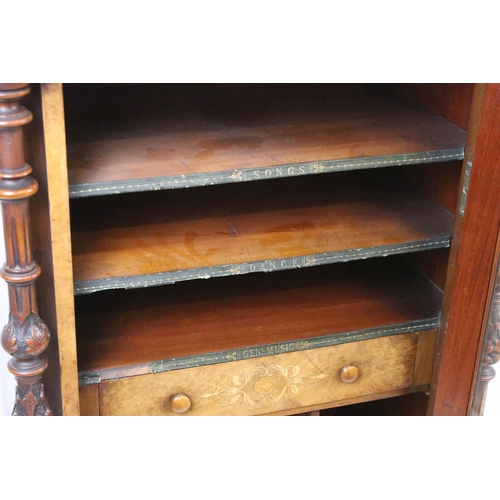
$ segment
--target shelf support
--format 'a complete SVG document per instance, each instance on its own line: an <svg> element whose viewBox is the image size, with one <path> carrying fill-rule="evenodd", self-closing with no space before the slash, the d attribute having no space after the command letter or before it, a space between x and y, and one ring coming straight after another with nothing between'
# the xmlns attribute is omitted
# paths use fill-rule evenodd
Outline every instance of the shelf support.
<svg viewBox="0 0 500 500"><path fill-rule="evenodd" d="M40 268L33 258L30 237L29 198L38 191L38 183L29 175L33 169L25 163L23 137L23 126L32 121L32 114L19 104L19 100L30 92L29 84L0 84L0 200L2 208L6 250L6 263L0 271L0 275L8 284L10 307L9 322L2 331L1 342L4 349L13 356L8 365L10 371L16 377L17 383L13 415L26 416L40 416L53 415L45 396L41 377L48 364L47 358L43 354L49 343L50 336L48 328L38 315L35 282L41 272Z"/></svg>

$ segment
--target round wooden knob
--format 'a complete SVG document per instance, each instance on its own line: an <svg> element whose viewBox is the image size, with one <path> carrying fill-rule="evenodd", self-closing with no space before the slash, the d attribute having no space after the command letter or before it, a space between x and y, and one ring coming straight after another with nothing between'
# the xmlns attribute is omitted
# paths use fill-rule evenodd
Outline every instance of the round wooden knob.
<svg viewBox="0 0 500 500"><path fill-rule="evenodd" d="M339 375L342 381L346 383L351 383L355 381L358 377L359 373L359 369L357 367L353 366L345 366L339 371Z"/></svg>
<svg viewBox="0 0 500 500"><path fill-rule="evenodd" d="M172 411L179 414L184 413L189 410L191 406L191 402L189 397L185 394L180 393L173 396L170 400Z"/></svg>

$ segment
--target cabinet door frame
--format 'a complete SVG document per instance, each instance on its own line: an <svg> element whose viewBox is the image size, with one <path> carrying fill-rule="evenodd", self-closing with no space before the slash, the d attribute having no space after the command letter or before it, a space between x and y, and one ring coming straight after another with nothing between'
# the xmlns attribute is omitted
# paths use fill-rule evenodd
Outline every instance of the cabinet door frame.
<svg viewBox="0 0 500 500"><path fill-rule="evenodd" d="M438 343L437 354L430 396L429 415L463 416L469 414L472 402L473 391L481 348L484 329L488 312L488 304L492 289L496 258L495 250L500 222L500 134L496 131L500 130L500 84L477 84L472 112L464 165L470 168L470 176L465 183L467 194L464 213L457 212L457 228L452 243L450 264L442 316L442 329ZM464 167L464 175L469 177L468 169Z"/></svg>

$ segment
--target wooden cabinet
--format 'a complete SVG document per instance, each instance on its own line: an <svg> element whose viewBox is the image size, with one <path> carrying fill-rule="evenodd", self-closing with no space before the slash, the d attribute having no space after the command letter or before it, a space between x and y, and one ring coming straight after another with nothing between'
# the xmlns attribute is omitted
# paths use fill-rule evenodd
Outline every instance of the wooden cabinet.
<svg viewBox="0 0 500 500"><path fill-rule="evenodd" d="M399 391L404 393L410 388L422 389L430 383L431 371L427 361L432 352L426 349L435 341L435 330L371 339L320 348L297 351L232 362L183 369L162 373L122 378L100 383L98 390L99 412L103 415L233 415L290 414L327 406L334 406L347 400L361 400ZM179 408L175 407L175 399L181 393L187 402ZM425 362L417 367L417 357Z"/></svg>
<svg viewBox="0 0 500 500"><path fill-rule="evenodd" d="M294 414L340 407L383 400L386 413L466 414L472 399L495 250L495 222L500 221L500 211L495 207L496 161L490 152L500 88L495 85L80 85L34 84L30 94L22 84L3 90L0 170L8 255L4 276L10 285L12 318L2 337L21 388L15 411L21 414L47 413L45 395L53 413L68 415L227 415ZM24 112L19 102L33 112L34 120L8 121ZM477 308L465 323L458 320L467 302ZM31 204L32 249L29 242L28 198ZM32 176L41 185L38 193L29 188ZM489 218L478 225L470 221L480 213ZM35 169L30 177L26 162Z"/></svg>

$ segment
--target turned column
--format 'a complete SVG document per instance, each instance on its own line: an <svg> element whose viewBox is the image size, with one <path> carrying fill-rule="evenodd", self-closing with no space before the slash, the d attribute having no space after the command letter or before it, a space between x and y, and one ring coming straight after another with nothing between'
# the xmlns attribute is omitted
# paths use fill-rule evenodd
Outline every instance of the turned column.
<svg viewBox="0 0 500 500"><path fill-rule="evenodd" d="M47 327L38 316L35 282L41 271L37 263L33 260L30 237L29 198L37 192L39 184L29 175L33 169L25 163L23 143L23 126L31 121L33 115L19 104L19 100L30 92L29 84L0 84L0 199L2 208L6 250L6 263L0 271L1 276L8 284L10 307L9 321L1 335L2 346L12 357L8 365L10 371L17 379L16 396L13 415L26 416L53 415L44 394L44 389L41 377L48 363L43 353L48 346L50 335Z"/></svg>

